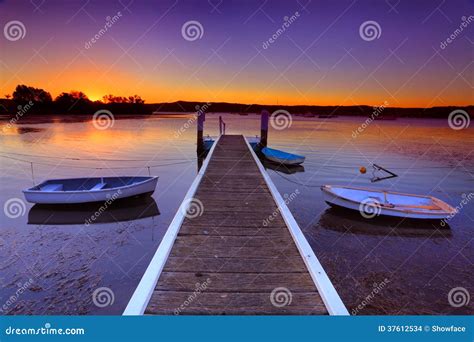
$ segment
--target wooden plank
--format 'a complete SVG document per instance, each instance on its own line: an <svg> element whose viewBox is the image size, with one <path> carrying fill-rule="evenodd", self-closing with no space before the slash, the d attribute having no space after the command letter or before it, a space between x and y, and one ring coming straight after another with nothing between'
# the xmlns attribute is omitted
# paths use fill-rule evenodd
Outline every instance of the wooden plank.
<svg viewBox="0 0 474 342"><path fill-rule="evenodd" d="M325 314L326 310L322 301L315 297L313 292L298 292L292 293L291 304L279 307L272 305L269 292L257 293L242 293L238 292L232 293L210 292L206 290L198 294L194 292L166 291L155 291L153 295L154 301L147 309L146 314L153 314L170 315L177 314L194 315L199 314L220 315L224 314L241 315L254 315L257 311L259 314L276 315L305 314L303 315Z"/></svg>
<svg viewBox="0 0 474 342"><path fill-rule="evenodd" d="M279 211L268 186L243 137L222 135L215 147L194 197L202 202L203 211L200 216L184 219L178 234L145 312L149 314L327 314L327 310ZM272 291L278 288L286 288L292 298L291 304L282 306L272 304L270 298ZM196 286L205 282L208 286L196 294Z"/></svg>
<svg viewBox="0 0 474 342"><path fill-rule="evenodd" d="M302 292L315 291L315 286L311 279L306 272L298 273L286 273L284 277L279 273L210 273L188 272L162 272L160 279L155 289L161 291L169 290L170 291L179 291L194 290L197 282L201 283L205 281L209 282L206 291L213 292L254 292L265 291L269 293L277 287L281 286L287 288L292 292Z"/></svg>
<svg viewBox="0 0 474 342"><path fill-rule="evenodd" d="M296 248L290 244L279 246L263 248L249 247L243 247L213 246L212 249L207 246L184 246L176 244L173 248L170 255L173 256L188 255L194 257L200 257L204 258L215 257L230 257L247 259L248 258L273 258L279 254L285 254L288 256L296 256L300 255Z"/></svg>
<svg viewBox="0 0 474 342"><path fill-rule="evenodd" d="M288 236L288 232L281 229L273 229L273 227L263 227L259 228L253 227L244 227L208 226L197 226L187 225L182 227L178 235L178 236L191 235L203 235L210 236L208 235L223 236L264 236L270 238L284 236Z"/></svg>
<svg viewBox="0 0 474 342"><path fill-rule="evenodd" d="M274 238L270 239L263 236L212 236L181 236L179 234L175 241L175 246L200 246L204 248L209 247L248 247L271 248L275 247L275 245L284 246L286 245L293 246L293 244L289 243L289 236L284 235L279 238Z"/></svg>
<svg viewBox="0 0 474 342"><path fill-rule="evenodd" d="M250 263L247 259L229 258L197 258L177 256L170 256L166 265L163 271L188 272L196 272L207 273L211 272L230 273L276 273L305 272L306 268L300 256L292 257L277 257L269 259L257 258L253 258Z"/></svg>

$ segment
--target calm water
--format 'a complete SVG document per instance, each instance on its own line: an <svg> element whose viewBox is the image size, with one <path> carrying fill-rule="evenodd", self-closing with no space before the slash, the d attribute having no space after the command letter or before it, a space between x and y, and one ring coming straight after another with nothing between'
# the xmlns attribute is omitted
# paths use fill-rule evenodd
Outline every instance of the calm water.
<svg viewBox="0 0 474 342"><path fill-rule="evenodd" d="M281 194L291 194L298 189L299 195L288 205L348 308L358 314L474 314L474 299L466 307L454 308L448 303L448 293L452 288L463 287L474 297L474 200L467 204L449 223L450 229L439 229L439 225L410 223L390 220L361 220L359 215L350 215L332 210L323 202L319 186L325 184L370 186L405 192L434 195L455 206L461 202L464 194L474 193L474 128L452 131L445 120L400 119L395 121L375 121L354 140L352 133L362 122L364 118L342 118L324 119L295 117L290 129L269 132L269 146L306 155L303 173L285 174L268 169ZM0 135L0 155L9 155L17 160L0 158L0 201L3 205L12 198L23 198L21 190L32 185L31 160L36 181L51 178L108 175L147 175L149 165L151 174L161 176L152 201L134 203L127 208L115 207L101 218L101 223L85 226L82 222L96 209L88 207L61 211L27 205L17 218L0 211L0 304L1 314L121 314L197 172L194 125L177 134L189 118L126 117L115 120L114 125L106 130L96 129L88 117L70 119L46 118L25 120ZM251 136L259 133L259 116L224 115L228 132ZM109 287L114 293L114 304L101 309L92 302L92 292L100 287ZM400 177L371 184L371 163L376 163L396 172ZM217 115L207 114L205 132L217 135ZM367 166L367 174L359 174L359 166ZM374 295L375 286L381 289Z"/></svg>

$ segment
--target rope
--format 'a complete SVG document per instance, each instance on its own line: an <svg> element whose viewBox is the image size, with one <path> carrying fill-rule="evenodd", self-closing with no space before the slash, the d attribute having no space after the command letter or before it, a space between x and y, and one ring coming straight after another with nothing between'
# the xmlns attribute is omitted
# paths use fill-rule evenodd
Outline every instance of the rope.
<svg viewBox="0 0 474 342"><path fill-rule="evenodd" d="M0 153L0 157L2 157L8 159L29 163L32 165L34 164L52 166L58 167L61 166L73 168L84 169L106 170L109 169L133 169L146 168L144 167L150 168L175 165L181 164L193 162L191 161L187 161L172 163L163 164L149 165L132 167L91 167L79 166L64 164L59 165L57 164L41 162L34 162L34 163L28 160L2 155Z"/></svg>
<svg viewBox="0 0 474 342"><path fill-rule="evenodd" d="M45 155L38 155L26 154L0 151L0 154L8 155L34 157L40 158L59 159L78 161L106 161L127 162L148 161L150 160L145 159L108 159L86 158L79 158L61 157ZM167 159L160 159L170 161L174 160L179 161L183 161L187 159L177 158L169 158Z"/></svg>

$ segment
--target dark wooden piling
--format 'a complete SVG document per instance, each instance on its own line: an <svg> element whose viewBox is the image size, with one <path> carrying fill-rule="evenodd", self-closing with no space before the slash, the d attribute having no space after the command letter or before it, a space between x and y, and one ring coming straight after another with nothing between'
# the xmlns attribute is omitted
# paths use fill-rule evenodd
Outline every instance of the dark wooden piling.
<svg viewBox="0 0 474 342"><path fill-rule="evenodd" d="M268 142L268 130L269 116L269 112L265 110L263 110L261 114L261 133L260 146L262 147L266 147Z"/></svg>
<svg viewBox="0 0 474 342"><path fill-rule="evenodd" d="M201 155L204 151L204 145L203 136L205 117L205 112L200 110L197 113L197 149L198 155Z"/></svg>

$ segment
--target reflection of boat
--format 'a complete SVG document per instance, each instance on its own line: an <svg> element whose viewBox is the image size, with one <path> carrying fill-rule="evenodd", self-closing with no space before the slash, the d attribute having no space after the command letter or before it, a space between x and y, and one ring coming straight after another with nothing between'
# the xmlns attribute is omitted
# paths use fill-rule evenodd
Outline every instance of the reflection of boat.
<svg viewBox="0 0 474 342"><path fill-rule="evenodd" d="M263 159L262 163L265 168L280 172L287 174L292 174L300 172L304 172L305 170L303 165L284 165L277 163L275 163L265 159Z"/></svg>
<svg viewBox="0 0 474 342"><path fill-rule="evenodd" d="M272 149L267 147L263 147L265 148L262 148L261 152L267 159L276 163L287 165L297 165L303 163L306 157L298 155L289 153L280 150Z"/></svg>
<svg viewBox="0 0 474 342"><path fill-rule="evenodd" d="M447 224L443 226L440 221L428 221L412 220L395 217L379 216L369 220L364 219L359 213L349 211L336 207L327 209L321 216L317 226L346 234L349 233L365 235L378 235L385 236L389 235L405 237L414 237L425 236L433 238L438 237L451 237L452 235L450 228Z"/></svg>
<svg viewBox="0 0 474 342"><path fill-rule="evenodd" d="M23 192L27 201L32 203L49 204L66 204L96 202L103 202L109 200L114 200L147 194L153 194L159 177L94 177L92 178L58 179L48 180L24 191Z"/></svg>
<svg viewBox="0 0 474 342"><path fill-rule="evenodd" d="M36 204L30 210L28 216L28 224L55 225L82 224L109 223L135 220L159 215L160 213L155 201L151 196L119 200L108 205L105 203L76 204L70 205L52 205Z"/></svg>
<svg viewBox="0 0 474 342"><path fill-rule="evenodd" d="M415 219L425 219L440 220L455 213L455 209L441 200L434 197L400 193L374 189L347 187L326 185L321 187L324 199L330 206L336 206L359 211L362 216L373 218L371 217L382 215Z"/></svg>

